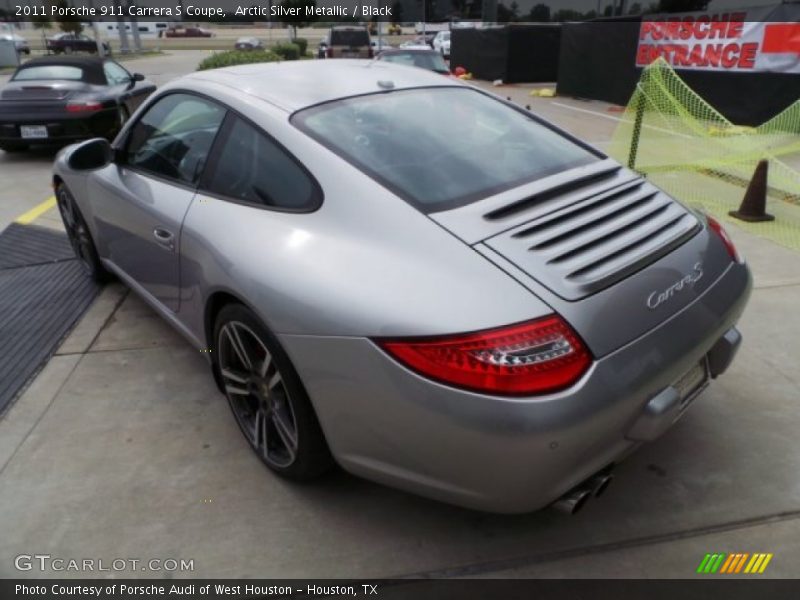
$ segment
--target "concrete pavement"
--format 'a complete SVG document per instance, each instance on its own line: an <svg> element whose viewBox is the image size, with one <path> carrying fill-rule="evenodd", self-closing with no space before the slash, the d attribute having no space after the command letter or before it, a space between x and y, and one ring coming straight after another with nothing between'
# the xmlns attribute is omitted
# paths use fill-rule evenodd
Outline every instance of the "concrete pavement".
<svg viewBox="0 0 800 600"><path fill-rule="evenodd" d="M692 577L706 552L774 552L774 557L763 577L791 577L800 572L800 448L798 444L800 380L795 361L800 352L800 327L796 312L800 280L799 255L729 226L729 230L754 271L756 288L740 326L746 340L731 370L711 386L679 423L657 442L643 447L618 468L615 483L574 518L549 511L514 517L481 514L432 502L338 473L312 485L294 485L274 477L251 453L211 378L204 359L119 284L108 286L50 363L0 423L0 577L42 575L13 569L15 555L41 553L67 558L193 559L194 571L166 575L216 577L385 577L410 574L463 577ZM607 114L607 105L570 100L527 98L524 102L592 142L602 142L613 128L613 121L583 111ZM130 576L165 576L162 572L125 571Z"/></svg>

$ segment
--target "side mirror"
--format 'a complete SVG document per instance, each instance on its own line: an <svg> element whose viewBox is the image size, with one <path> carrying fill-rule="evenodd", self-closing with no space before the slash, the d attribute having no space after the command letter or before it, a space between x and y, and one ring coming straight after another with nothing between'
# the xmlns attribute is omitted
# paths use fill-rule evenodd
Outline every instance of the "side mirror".
<svg viewBox="0 0 800 600"><path fill-rule="evenodd" d="M71 151L67 160L67 164L72 170L83 171L94 170L102 168L113 162L114 156L114 151L110 143L104 138L94 138L80 144Z"/></svg>
<svg viewBox="0 0 800 600"><path fill-rule="evenodd" d="M139 73L133 73L131 79L132 81L136 82L140 82L145 80L145 78L143 74Z"/></svg>

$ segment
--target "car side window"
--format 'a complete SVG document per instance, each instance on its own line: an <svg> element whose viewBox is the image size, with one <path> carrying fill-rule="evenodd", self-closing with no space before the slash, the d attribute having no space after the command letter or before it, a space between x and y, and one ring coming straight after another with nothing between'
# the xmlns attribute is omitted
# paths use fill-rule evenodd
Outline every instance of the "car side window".
<svg viewBox="0 0 800 600"><path fill-rule="evenodd" d="M110 61L106 61L103 66L106 79L107 79L108 84L112 86L130 83L132 79L130 73L116 62Z"/></svg>
<svg viewBox="0 0 800 600"><path fill-rule="evenodd" d="M300 211L316 209L320 199L317 186L309 174L280 146L257 128L237 117L231 117L232 123L226 125L226 130L220 139L220 148L214 152L217 157L201 187L208 192L236 200L284 210Z"/></svg>
<svg viewBox="0 0 800 600"><path fill-rule="evenodd" d="M220 105L191 94L175 93L163 97L155 102L135 124L131 129L125 149L125 165L187 184L197 184L215 138L226 112Z"/></svg>

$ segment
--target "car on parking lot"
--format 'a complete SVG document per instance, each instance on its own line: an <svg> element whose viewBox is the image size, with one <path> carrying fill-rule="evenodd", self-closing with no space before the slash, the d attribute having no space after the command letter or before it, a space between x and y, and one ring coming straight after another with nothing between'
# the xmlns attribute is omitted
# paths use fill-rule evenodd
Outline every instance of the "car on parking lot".
<svg viewBox="0 0 800 600"><path fill-rule="evenodd" d="M204 354L247 442L270 469L290 479L311 480L336 462L351 473L433 498L487 511L526 512L552 503L573 512L608 486L613 466L638 445L661 436L730 364L742 340L735 326L749 296L752 276L719 222L682 205L636 173L528 111L460 81L382 61L299 61L223 68L182 77L149 98L111 144L101 138L68 147L57 156L52 179L65 228L83 267L96 279L118 276Z"/></svg>
<svg viewBox="0 0 800 600"><path fill-rule="evenodd" d="M17 34L11 33L4 33L0 32L0 40L5 40L14 42L15 47L18 54L30 55L30 48L28 43L26 39L21 36Z"/></svg>
<svg viewBox="0 0 800 600"><path fill-rule="evenodd" d="M258 38L254 37L243 37L238 39L235 43L235 50L242 50L246 51L251 50L259 50L264 48L263 44Z"/></svg>
<svg viewBox="0 0 800 600"><path fill-rule="evenodd" d="M438 31L431 43L433 49L441 53L445 58L449 58L450 54L451 36L451 31Z"/></svg>
<svg viewBox="0 0 800 600"><path fill-rule="evenodd" d="M442 74L449 75L450 71L448 66L440 52L427 48L422 49L416 48L394 48L385 50L378 54L375 60L416 67L433 71Z"/></svg>
<svg viewBox="0 0 800 600"><path fill-rule="evenodd" d="M80 52L97 53L98 49L98 42L84 34L60 33L46 39L46 48L48 52L59 54L71 54L75 52ZM100 42L106 55L111 55L111 50L110 45L106 42Z"/></svg>
<svg viewBox="0 0 800 600"><path fill-rule="evenodd" d="M174 26L167 29L163 34L168 38L209 38L215 35L212 31L199 27L184 27Z"/></svg>
<svg viewBox="0 0 800 600"><path fill-rule="evenodd" d="M369 34L367 28L362 26L333 26L328 36L328 45L326 49L326 54L327 58L372 58L374 54L372 48Z"/></svg>
<svg viewBox="0 0 800 600"><path fill-rule="evenodd" d="M131 73L112 59L96 57L51 57L33 58L16 69L10 80L0 91L0 149L7 152L24 150L33 145L65 144L98 136L113 138L131 114L156 87L139 74Z"/></svg>

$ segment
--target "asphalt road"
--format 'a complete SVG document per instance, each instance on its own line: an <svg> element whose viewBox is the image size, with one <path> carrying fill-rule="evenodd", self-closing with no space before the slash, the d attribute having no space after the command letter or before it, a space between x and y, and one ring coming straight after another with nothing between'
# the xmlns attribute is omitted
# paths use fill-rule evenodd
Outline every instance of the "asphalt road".
<svg viewBox="0 0 800 600"><path fill-rule="evenodd" d="M193 558L195 570L174 576L215 577L384 577L414 574L461 577L693 577L706 552L775 553L764 577L797 576L800 551L800 451L798 447L800 380L796 366L800 343L797 310L800 270L797 254L729 227L755 274L756 287L740 327L746 339L737 361L663 438L643 447L617 469L615 483L574 518L549 511L515 517L487 515L435 503L338 473L314 485L296 486L272 476L249 451L210 376L204 359L121 285L110 285L40 375L0 423L0 576L38 576L38 572L15 572L12 558L21 552L41 552L63 557ZM41 202L49 194L47 153L0 157L2 225ZM549 117L580 136L602 146L616 122L605 104L529 97L525 87L495 89ZM190 69L204 54L187 52L129 63L159 83ZM35 222L57 226L52 209ZM164 573L125 572L131 576L160 576Z"/></svg>

